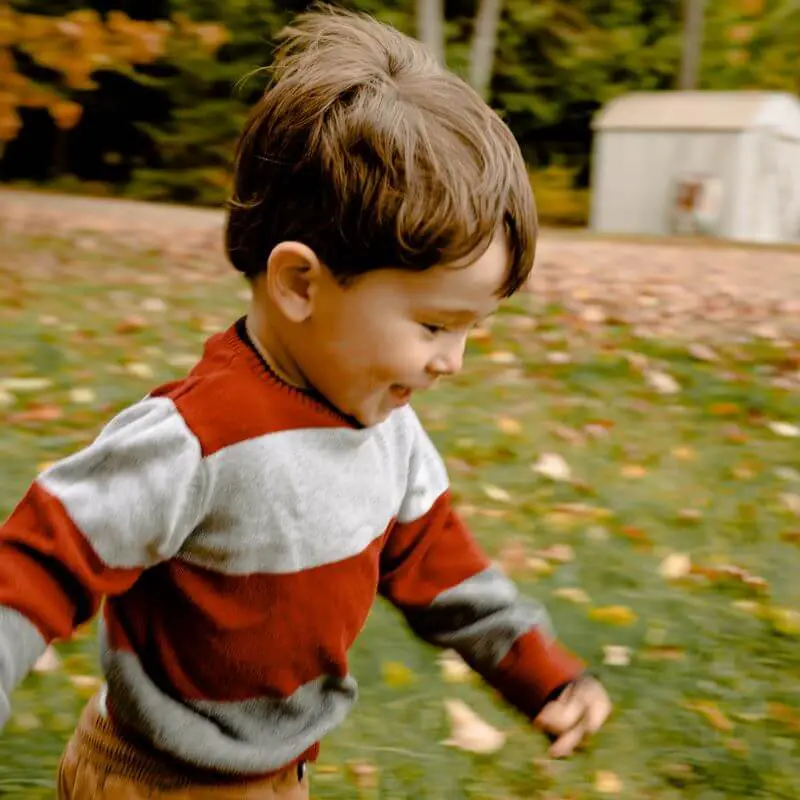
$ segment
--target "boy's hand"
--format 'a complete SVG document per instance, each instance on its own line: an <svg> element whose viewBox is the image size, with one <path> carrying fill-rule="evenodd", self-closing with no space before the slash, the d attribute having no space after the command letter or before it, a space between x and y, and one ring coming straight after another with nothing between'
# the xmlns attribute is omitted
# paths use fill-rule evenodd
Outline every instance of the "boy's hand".
<svg viewBox="0 0 800 800"><path fill-rule="evenodd" d="M583 676L568 685L556 699L548 703L536 718L534 724L554 741L549 750L549 755L554 758L561 758L569 755L587 738L602 726L611 712L611 702L602 684L591 676Z"/></svg>

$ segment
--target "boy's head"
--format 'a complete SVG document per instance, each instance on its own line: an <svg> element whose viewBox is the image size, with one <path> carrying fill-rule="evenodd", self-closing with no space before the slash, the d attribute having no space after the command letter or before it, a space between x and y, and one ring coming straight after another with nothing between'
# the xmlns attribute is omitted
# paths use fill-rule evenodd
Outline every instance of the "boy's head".
<svg viewBox="0 0 800 800"><path fill-rule="evenodd" d="M429 386L437 376L458 370L468 328L523 284L533 264L537 226L533 197L522 155L509 129L472 89L440 65L422 44L369 18L324 8L300 17L284 35L272 69L273 81L253 112L239 142L226 237L229 259L254 285L258 325L275 357L287 363L294 378L314 387L342 411L365 424L375 424L408 399L412 390Z"/></svg>

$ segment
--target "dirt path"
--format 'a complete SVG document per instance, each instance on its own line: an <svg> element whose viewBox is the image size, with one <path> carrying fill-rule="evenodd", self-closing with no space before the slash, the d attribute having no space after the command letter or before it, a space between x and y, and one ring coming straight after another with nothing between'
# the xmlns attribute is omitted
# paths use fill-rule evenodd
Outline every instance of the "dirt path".
<svg viewBox="0 0 800 800"><path fill-rule="evenodd" d="M544 231L530 288L544 300L561 303L591 326L613 318L637 326L643 334L674 336L682 338L713 338L746 335L800 340L800 249L744 248L715 244L602 240L586 235ZM0 192L0 226L15 232L67 236L91 234L109 236L132 246L164 249L165 253L213 253L221 257L223 215L221 211L121 200L4 190Z"/></svg>

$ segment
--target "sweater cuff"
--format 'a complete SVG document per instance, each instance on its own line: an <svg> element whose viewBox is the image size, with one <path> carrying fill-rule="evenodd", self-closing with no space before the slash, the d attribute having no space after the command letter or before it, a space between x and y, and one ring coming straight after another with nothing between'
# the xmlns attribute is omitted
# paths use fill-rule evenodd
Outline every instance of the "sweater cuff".
<svg viewBox="0 0 800 800"><path fill-rule="evenodd" d="M583 662L556 642L546 638L540 630L532 629L518 639L499 664L490 679L493 686L503 695L506 700L531 719L536 717L547 702L569 683L575 680L584 673L586 666Z"/></svg>

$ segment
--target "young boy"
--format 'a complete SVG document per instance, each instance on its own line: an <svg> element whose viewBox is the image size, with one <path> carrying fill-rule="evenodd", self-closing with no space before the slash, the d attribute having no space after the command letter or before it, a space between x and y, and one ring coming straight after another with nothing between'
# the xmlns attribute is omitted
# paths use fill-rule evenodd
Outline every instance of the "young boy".
<svg viewBox="0 0 800 800"><path fill-rule="evenodd" d="M87 707L63 758L59 778L60 798L307 798L306 763L315 759L321 739L345 719L356 699L357 684L348 671L347 654L379 593L400 608L417 635L436 645L454 649L501 694L554 740L552 755L565 755L602 725L611 708L605 692L549 634L543 609L521 597L478 548L452 509L445 467L409 405L413 395L460 368L468 330L523 283L533 264L536 229L534 204L523 161L510 131L472 90L440 66L420 44L368 18L328 10L301 16L277 54L273 80L240 139L226 241L230 260L252 283L252 302L246 317L209 341L199 363L186 378L161 387L111 420L91 445L42 472L0 531L0 726L8 719L11 693L51 640L67 637L103 605L101 633L105 689Z"/></svg>

